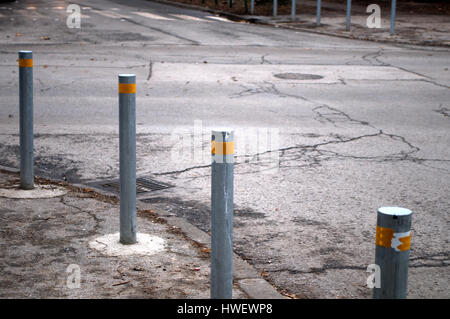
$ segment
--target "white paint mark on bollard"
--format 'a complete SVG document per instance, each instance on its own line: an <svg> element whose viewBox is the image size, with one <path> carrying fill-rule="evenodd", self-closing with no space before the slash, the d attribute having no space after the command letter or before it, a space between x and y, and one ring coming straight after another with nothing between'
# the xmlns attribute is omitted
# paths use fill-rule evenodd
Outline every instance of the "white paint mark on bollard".
<svg viewBox="0 0 450 319"><path fill-rule="evenodd" d="M378 210L377 218L376 241L376 251L375 264L380 266L380 286L374 288L374 293L373 297L376 299L402 299L406 298L407 292L408 270L409 256L411 240L411 222L412 212L407 209L399 207L383 207Z"/></svg>
<svg viewBox="0 0 450 319"><path fill-rule="evenodd" d="M233 263L233 253L232 249L233 245L233 190L234 158L234 131L230 130L225 130L221 131L212 131L211 151L212 155L211 180L211 282L211 299L232 299Z"/></svg>

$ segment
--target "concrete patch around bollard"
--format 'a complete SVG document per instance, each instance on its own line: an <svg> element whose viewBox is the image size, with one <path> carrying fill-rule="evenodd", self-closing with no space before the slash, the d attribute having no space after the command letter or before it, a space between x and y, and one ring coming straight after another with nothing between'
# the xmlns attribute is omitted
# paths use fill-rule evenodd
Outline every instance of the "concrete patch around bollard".
<svg viewBox="0 0 450 319"><path fill-rule="evenodd" d="M17 188L0 188L0 197L15 199L33 199L52 198L62 196L69 192L65 188L52 185L35 185L35 188L31 190L26 190L20 189L17 185Z"/></svg>
<svg viewBox="0 0 450 319"><path fill-rule="evenodd" d="M89 247L99 251L107 255L117 256L140 255L153 255L166 249L166 241L159 237L141 233L137 233L137 243L128 245L119 242L120 237L120 233L116 233L112 234L108 234L97 238L89 242Z"/></svg>

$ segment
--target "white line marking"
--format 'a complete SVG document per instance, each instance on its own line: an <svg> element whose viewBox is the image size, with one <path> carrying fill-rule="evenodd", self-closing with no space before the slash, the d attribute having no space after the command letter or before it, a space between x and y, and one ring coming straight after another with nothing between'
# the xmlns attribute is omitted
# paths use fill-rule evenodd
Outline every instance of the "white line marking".
<svg viewBox="0 0 450 319"><path fill-rule="evenodd" d="M174 16L183 20L187 20L203 22L210 22L207 20L196 17L180 14L171 14L171 16Z"/></svg>
<svg viewBox="0 0 450 319"><path fill-rule="evenodd" d="M212 19L224 22L233 22L225 18L214 16L208 16L205 18Z"/></svg>
<svg viewBox="0 0 450 319"><path fill-rule="evenodd" d="M103 16L116 19L129 18L131 18L128 16L119 14L112 12L96 10L92 10L92 12L94 12Z"/></svg>
<svg viewBox="0 0 450 319"><path fill-rule="evenodd" d="M157 20L167 20L171 21L175 19L168 18L154 14L147 12L131 12L134 14L147 18Z"/></svg>

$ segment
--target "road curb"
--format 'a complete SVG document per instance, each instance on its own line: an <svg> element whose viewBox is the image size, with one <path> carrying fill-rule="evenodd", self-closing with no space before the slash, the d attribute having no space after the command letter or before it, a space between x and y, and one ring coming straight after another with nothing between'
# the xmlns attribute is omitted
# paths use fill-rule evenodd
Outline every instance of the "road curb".
<svg viewBox="0 0 450 319"><path fill-rule="evenodd" d="M281 294L268 282L262 278L253 266L252 266L235 253L233 253L233 280L239 287L243 291L252 299L290 299ZM137 198L137 210L150 210L158 216L166 221L168 225L177 228L189 239L205 247L210 248L211 240L209 234L201 230L187 221L186 219L174 216L174 215L149 203L146 203ZM80 183L71 183L48 177L35 175L37 179L44 179L48 182L64 186L75 187L92 193L93 192L106 197L113 197L119 200L119 196L117 194L93 187L93 186ZM0 165L0 173L19 174L21 170L14 168Z"/></svg>
<svg viewBox="0 0 450 319"><path fill-rule="evenodd" d="M351 34L339 34L331 32L314 30L314 29L289 26L286 25L268 22L256 17L249 17L212 9L201 6L182 3L174 2L166 0L150 0L159 3L173 6L188 9L192 9L211 13L228 18L230 20L238 22L244 22L291 30L323 35L332 36L341 38L380 43L395 45L403 45L420 46L442 48L450 48L450 44L438 43L430 43L426 41L410 41L395 39L373 39L361 36L355 36ZM277 21L280 22L288 22L286 21Z"/></svg>

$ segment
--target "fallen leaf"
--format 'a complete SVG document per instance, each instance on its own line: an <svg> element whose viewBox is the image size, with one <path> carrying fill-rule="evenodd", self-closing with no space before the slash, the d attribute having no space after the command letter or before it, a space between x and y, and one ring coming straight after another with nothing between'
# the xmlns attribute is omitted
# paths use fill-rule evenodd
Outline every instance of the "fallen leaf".
<svg viewBox="0 0 450 319"><path fill-rule="evenodd" d="M24 35L21 33L16 33L16 37Z"/></svg>
<svg viewBox="0 0 450 319"><path fill-rule="evenodd" d="M43 40L50 40L50 37L46 36L41 36L40 39Z"/></svg>
<svg viewBox="0 0 450 319"><path fill-rule="evenodd" d="M211 251L211 249L209 248L202 248L202 252L206 253L210 253Z"/></svg>

